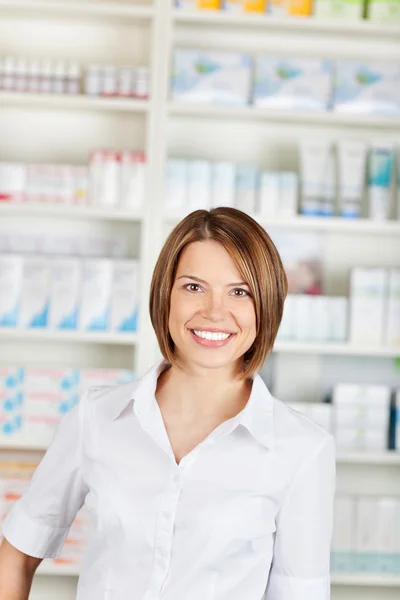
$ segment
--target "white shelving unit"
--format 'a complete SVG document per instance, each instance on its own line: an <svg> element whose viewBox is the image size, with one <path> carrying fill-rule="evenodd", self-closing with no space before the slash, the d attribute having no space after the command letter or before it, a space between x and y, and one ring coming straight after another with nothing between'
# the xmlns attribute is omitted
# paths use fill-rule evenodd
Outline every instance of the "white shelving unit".
<svg viewBox="0 0 400 600"><path fill-rule="evenodd" d="M169 97L172 52L175 47L202 47L250 52L291 52L314 56L397 59L400 53L400 27L366 22L321 21L313 18L277 18L209 12L179 12L167 0L142 1L0 0L0 56L8 55L73 60L83 64L150 65L152 94L148 102L129 100L0 92L0 160L86 164L89 151L96 146L144 150L148 158L145 207L141 214L77 207L0 205L0 223L60 231L73 227L81 232L106 231L128 236L133 241L132 256L141 258L142 271L139 334L123 335L0 330L0 362L64 365L133 367L140 376L159 356L147 310L149 285L154 264L166 235L182 215L165 215L163 203L164 172L167 156L248 162L272 170L298 170L295 147L300 138L313 132L335 141L351 137L366 140L381 136L400 143L400 119L350 114L272 111L252 107L234 108L202 106L172 102ZM271 359L273 393L284 400L317 400L339 379L364 382L387 381L394 386L400 380L395 360L400 354L400 348L370 348L347 344L293 343L278 341ZM267 229L279 228L302 232L321 232L325 239L324 282L327 294L346 295L349 268L354 265L400 267L400 221L374 222L368 220L318 219L301 218L258 221ZM400 494L400 481L396 469L400 464L400 454L338 454L338 490L345 493L360 489L367 494L375 477L382 494ZM398 597L399 577L352 575L333 575L332 600L393 600ZM54 597L56 592L58 600L72 600L75 596L77 568L45 563L40 568L31 593L32 600ZM43 447L24 448L20 445L10 449L43 451Z"/></svg>

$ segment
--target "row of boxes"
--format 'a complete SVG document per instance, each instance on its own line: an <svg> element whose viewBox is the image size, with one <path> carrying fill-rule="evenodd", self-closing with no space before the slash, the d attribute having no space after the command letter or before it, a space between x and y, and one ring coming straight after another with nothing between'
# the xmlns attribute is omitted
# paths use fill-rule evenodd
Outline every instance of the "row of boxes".
<svg viewBox="0 0 400 600"><path fill-rule="evenodd" d="M10 443L16 445L20 442L25 445L33 444L45 448L50 444L61 419L67 413L77 404L83 393L93 386L110 386L123 384L135 379L134 371L119 369L86 369L7 366L0 366L0 445Z"/></svg>
<svg viewBox="0 0 400 600"><path fill-rule="evenodd" d="M0 327L37 328L48 328L54 330L137 332L139 283L139 262L135 260L128 260L61 258L53 258L42 256L0 255Z"/></svg>
<svg viewBox="0 0 400 600"><path fill-rule="evenodd" d="M306 294L288 294L285 301L283 315L277 338L279 340L286 340L324 342L333 341L337 342L349 340L351 343L378 346L384 345L395 346L400 345L400 269L371 268L357 267L351 270L349 298Z"/></svg>
<svg viewBox="0 0 400 600"><path fill-rule="evenodd" d="M400 498L393 497L353 496L338 495L335 499L334 526L331 550L331 568L332 572L390 574L400 575Z"/></svg>
<svg viewBox="0 0 400 600"><path fill-rule="evenodd" d="M324 18L358 19L365 18L374 21L387 21L400 20L400 7L397 0L175 0L175 4L178 8L186 10L222 10L232 13L244 13L263 14L267 13L274 16L311 16Z"/></svg>
<svg viewBox="0 0 400 600"><path fill-rule="evenodd" d="M146 158L143 152L131 151L118 151L97 149L91 152L88 166L81 166L49 164L28 164L0 162L0 202L11 202L53 203L68 205L83 205L131 210L140 210L144 202L144 197Z"/></svg>
<svg viewBox="0 0 400 600"><path fill-rule="evenodd" d="M400 66L395 63L374 61L366 62L351 60L333 60L318 58L265 55L254 58L246 54L222 51L213 51L190 49L177 49L174 53L173 75L171 88L172 98L180 102L240 106L251 104L257 107L282 110L333 111L354 113L400 115Z"/></svg>
<svg viewBox="0 0 400 600"><path fill-rule="evenodd" d="M348 302L347 297L334 297L322 295L296 294L288 294L285 301L283 315L277 338L279 340L309 341L320 342L343 342L347 340Z"/></svg>
<svg viewBox="0 0 400 600"><path fill-rule="evenodd" d="M400 451L400 389L394 391L393 398L391 387L384 385L376 385L340 383L333 386L332 397L332 402L326 403L289 403L290 407L305 415L334 436L338 450L345 452L353 451L358 452L383 452L387 450L395 450Z"/></svg>
<svg viewBox="0 0 400 600"><path fill-rule="evenodd" d="M276 208L277 215L284 217L291 217L297 213L298 191L297 174L290 172L273 173L269 172L260 172L254 165L237 164L225 161L212 163L204 160L169 159L167 163L166 175L165 206L166 210L181 213L199 209L209 209L213 206L227 206L234 207L251 214L269 217L272 203Z"/></svg>
<svg viewBox="0 0 400 600"><path fill-rule="evenodd" d="M86 95L97 96L134 98L143 100L149 98L150 74L148 67L118 67L107 65L90 64L84 69L77 63L73 62L29 59L22 57L18 58L8 56L0 60L0 90L34 93L75 95L81 93L82 89Z"/></svg>

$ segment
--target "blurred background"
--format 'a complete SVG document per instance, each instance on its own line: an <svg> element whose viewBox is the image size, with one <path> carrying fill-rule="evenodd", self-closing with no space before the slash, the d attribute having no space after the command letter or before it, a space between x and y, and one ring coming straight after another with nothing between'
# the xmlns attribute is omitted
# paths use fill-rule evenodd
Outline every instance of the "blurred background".
<svg viewBox="0 0 400 600"><path fill-rule="evenodd" d="M62 418L90 385L121 383L142 375L160 356L148 315L148 293L153 267L165 238L179 220L194 209L222 205L236 207L254 216L272 237L283 259L290 286L278 339L261 372L272 393L329 430L337 440L338 477L332 557L332 600L394 600L400 593L400 0L111 0L0 0L0 518L4 516L22 492ZM31 593L32 600L73 600L88 529L88 517L82 509L74 523L60 558L40 565Z"/></svg>

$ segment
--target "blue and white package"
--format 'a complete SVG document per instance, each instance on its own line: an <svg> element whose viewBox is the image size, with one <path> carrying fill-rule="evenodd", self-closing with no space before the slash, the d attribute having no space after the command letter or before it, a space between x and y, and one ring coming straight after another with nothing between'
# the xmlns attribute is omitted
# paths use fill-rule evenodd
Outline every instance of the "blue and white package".
<svg viewBox="0 0 400 600"><path fill-rule="evenodd" d="M23 405L24 401L23 392L23 387L25 375L25 370L19 367L3 366L0 370L0 440L10 440L10 438L21 435L23 424Z"/></svg>
<svg viewBox="0 0 400 600"><path fill-rule="evenodd" d="M253 105L260 107L288 110L292 109L316 111L323 111L328 110L331 100L333 80L333 65L331 61L326 59L279 57L274 56L259 56L256 61Z"/></svg>
<svg viewBox="0 0 400 600"><path fill-rule="evenodd" d="M259 175L258 170L254 165L238 164L236 172L236 192L235 207L251 215L255 213L256 209L256 202L259 180Z"/></svg>
<svg viewBox="0 0 400 600"><path fill-rule="evenodd" d="M23 264L20 311L19 316L18 325L22 327L31 328L45 328L48 323L49 300L50 262L45 256L33 256L31 257L24 257Z"/></svg>
<svg viewBox="0 0 400 600"><path fill-rule="evenodd" d="M240 106L248 104L251 87L251 58L247 55L233 52L217 51L210 52L203 50L179 49L174 52L174 60L172 84L172 98L178 101L185 102Z"/></svg>
<svg viewBox="0 0 400 600"><path fill-rule="evenodd" d="M18 320L22 279L23 260L22 256L14 255L0 255L0 327L16 327Z"/></svg>
<svg viewBox="0 0 400 600"><path fill-rule="evenodd" d="M136 332L138 327L139 278L139 262L136 260L117 260L113 262L113 275L111 299L110 329L117 332Z"/></svg>
<svg viewBox="0 0 400 600"><path fill-rule="evenodd" d="M112 260L106 259L85 259L83 263L82 290L81 301L78 319L79 329L89 331L107 331L109 324L112 278L113 267Z"/></svg>
<svg viewBox="0 0 400 600"><path fill-rule="evenodd" d="M49 310L49 327L54 329L73 330L77 329L77 322L80 297L82 268L80 259L69 257L67 258L57 258L51 261L50 305Z"/></svg>
<svg viewBox="0 0 400 600"><path fill-rule="evenodd" d="M343 61L337 61L333 98L333 109L338 112L351 112L365 114L378 114L395 115L400 114L400 65L394 63L376 62L362 63L358 61Z"/></svg>

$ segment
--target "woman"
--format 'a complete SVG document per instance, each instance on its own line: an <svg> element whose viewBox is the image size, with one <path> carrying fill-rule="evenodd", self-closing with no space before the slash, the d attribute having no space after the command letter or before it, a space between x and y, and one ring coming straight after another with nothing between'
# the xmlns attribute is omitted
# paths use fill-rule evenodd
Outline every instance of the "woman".
<svg viewBox="0 0 400 600"><path fill-rule="evenodd" d="M3 528L5 538L0 557L0 600L26 600L34 571L43 558L57 556L78 509L85 503L91 513L94 531L82 566L78 589L78 600L323 600L329 599L329 553L335 473L334 445L331 436L303 416L274 399L257 373L275 342L288 285L278 252L266 232L246 214L229 207L191 213L172 231L161 252L153 274L150 296L150 314L164 360L152 367L141 379L118 387L91 389L65 419L33 478L29 489L8 515Z"/></svg>

